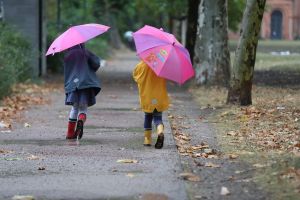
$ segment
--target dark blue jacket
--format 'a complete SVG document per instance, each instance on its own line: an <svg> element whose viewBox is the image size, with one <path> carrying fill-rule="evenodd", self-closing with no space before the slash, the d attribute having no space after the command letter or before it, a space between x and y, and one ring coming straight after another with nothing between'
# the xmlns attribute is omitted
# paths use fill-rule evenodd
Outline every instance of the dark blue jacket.
<svg viewBox="0 0 300 200"><path fill-rule="evenodd" d="M69 93L74 91L78 89L82 89L91 88L95 89L95 95L97 95L101 89L100 85L100 81L96 75L96 71L100 68L100 58L95 55L91 52L89 50L85 49L83 45L77 45L67 50L64 59L64 73L65 93Z"/></svg>

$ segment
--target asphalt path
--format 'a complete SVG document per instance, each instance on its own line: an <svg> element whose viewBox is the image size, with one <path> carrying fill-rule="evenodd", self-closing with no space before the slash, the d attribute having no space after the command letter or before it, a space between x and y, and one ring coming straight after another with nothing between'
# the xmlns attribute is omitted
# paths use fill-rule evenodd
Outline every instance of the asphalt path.
<svg viewBox="0 0 300 200"><path fill-rule="evenodd" d="M0 154L0 199L11 199L17 195L31 196L35 199L179 199L188 199L184 181L178 177L182 170L181 165L166 113L163 117L166 137L164 148L160 150L150 147L143 147L143 114L139 109L138 93L136 86L132 80L131 73L138 60L134 53L125 51L116 55L112 60L108 60L106 66L99 70L99 76L102 82L102 90L97 97L97 104L89 108L83 138L78 141L65 141L68 114L70 107L64 105L64 95L63 90L56 91L47 96L50 100L50 104L39 106L33 106L25 111L21 121L15 122L11 133L0 133L0 148L11 151L10 153ZM128 159L135 163L127 163L117 162L123 159ZM31 127L24 127L24 123L28 123Z"/></svg>

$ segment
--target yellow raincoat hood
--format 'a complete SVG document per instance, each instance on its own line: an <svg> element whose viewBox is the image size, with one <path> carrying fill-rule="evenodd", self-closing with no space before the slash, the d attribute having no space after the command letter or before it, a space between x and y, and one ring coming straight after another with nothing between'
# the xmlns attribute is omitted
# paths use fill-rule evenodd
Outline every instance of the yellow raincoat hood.
<svg viewBox="0 0 300 200"><path fill-rule="evenodd" d="M133 77L138 86L139 90L139 94L141 107L144 112L153 112L155 108L159 112L161 112L167 110L169 106L169 99L166 87L166 80L157 76L150 67L148 67L146 63L142 61L136 66L136 67L134 71L133 72Z"/></svg>

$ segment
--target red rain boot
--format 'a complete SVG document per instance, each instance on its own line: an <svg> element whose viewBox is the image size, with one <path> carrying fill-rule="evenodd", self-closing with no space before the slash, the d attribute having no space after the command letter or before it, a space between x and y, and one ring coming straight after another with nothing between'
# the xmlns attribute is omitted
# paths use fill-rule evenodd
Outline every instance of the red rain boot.
<svg viewBox="0 0 300 200"><path fill-rule="evenodd" d="M83 130L84 124L86 120L86 114L82 113L80 114L79 114L76 128L75 133L75 135L79 138L77 139L81 139L83 134Z"/></svg>
<svg viewBox="0 0 300 200"><path fill-rule="evenodd" d="M77 135L75 133L76 121L69 121L68 124L68 128L66 136L66 139L76 139Z"/></svg>

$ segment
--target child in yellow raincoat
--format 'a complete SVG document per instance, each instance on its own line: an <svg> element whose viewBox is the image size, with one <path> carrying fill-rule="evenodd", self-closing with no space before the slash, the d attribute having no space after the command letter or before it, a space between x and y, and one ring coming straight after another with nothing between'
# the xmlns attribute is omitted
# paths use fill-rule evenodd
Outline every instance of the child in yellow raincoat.
<svg viewBox="0 0 300 200"><path fill-rule="evenodd" d="M145 62L141 61L142 62L138 63L133 73L133 77L138 86L141 108L145 112L144 125L144 146L151 146L152 121L153 120L156 127L157 133L157 140L154 148L160 149L163 147L164 139L164 127L162 119L162 112L168 109L169 105L169 99L166 87L166 80L163 78L157 76L153 71Z"/></svg>

